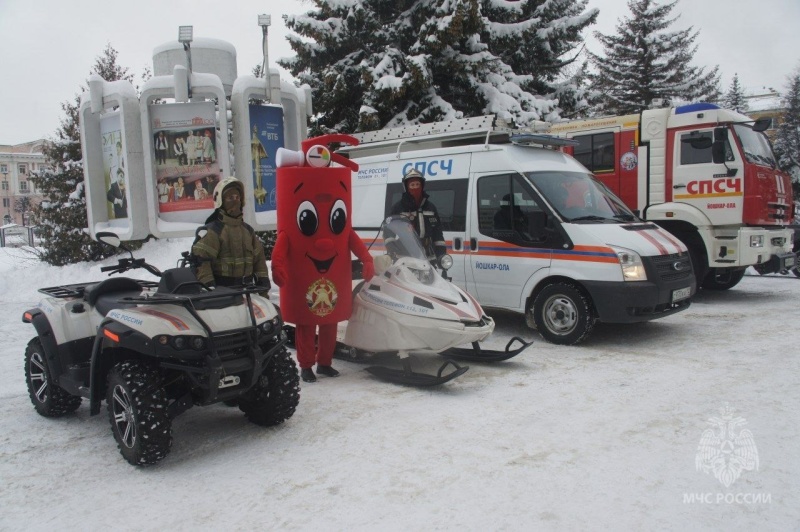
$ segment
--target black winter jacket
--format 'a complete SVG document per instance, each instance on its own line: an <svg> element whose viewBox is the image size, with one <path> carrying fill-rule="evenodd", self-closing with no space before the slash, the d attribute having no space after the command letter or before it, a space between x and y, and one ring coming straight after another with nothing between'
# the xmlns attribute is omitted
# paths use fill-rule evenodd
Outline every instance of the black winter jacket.
<svg viewBox="0 0 800 532"><path fill-rule="evenodd" d="M404 192L400 200L392 206L390 214L395 215L403 215L411 220L427 252L433 252L438 257L446 253L446 244L444 239L440 220L436 206L430 201L427 193L423 192L421 204L417 207L415 200L408 192Z"/></svg>

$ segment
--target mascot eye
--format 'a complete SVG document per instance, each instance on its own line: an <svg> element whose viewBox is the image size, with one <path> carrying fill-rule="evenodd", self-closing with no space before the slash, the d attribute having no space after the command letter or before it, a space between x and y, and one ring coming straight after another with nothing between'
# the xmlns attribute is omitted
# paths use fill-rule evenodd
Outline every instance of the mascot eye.
<svg viewBox="0 0 800 532"><path fill-rule="evenodd" d="M305 236L312 236L317 231L318 225L318 219L316 210L313 204L309 201L303 201L299 206L297 212L297 223L300 230Z"/></svg>
<svg viewBox="0 0 800 532"><path fill-rule="evenodd" d="M345 229L347 220L347 214L345 202L339 198L334 204L331 212L330 221L330 225L331 229L334 234L340 234Z"/></svg>

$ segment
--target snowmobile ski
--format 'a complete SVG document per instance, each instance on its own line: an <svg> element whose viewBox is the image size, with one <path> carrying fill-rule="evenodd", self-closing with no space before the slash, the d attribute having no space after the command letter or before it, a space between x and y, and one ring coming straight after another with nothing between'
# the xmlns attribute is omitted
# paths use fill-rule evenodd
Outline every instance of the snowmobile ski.
<svg viewBox="0 0 800 532"><path fill-rule="evenodd" d="M404 358L402 369L395 369L384 366L371 366L365 369L373 375L383 380L398 384L417 387L425 387L441 385L452 380L465 373L470 368L467 366L460 366L453 361L447 360L439 369L436 375L415 372L411 369L410 358ZM443 375L445 368L451 364L455 369L449 374Z"/></svg>
<svg viewBox="0 0 800 532"><path fill-rule="evenodd" d="M506 346L504 351L488 350L481 350L479 342L472 342L472 348L451 348L439 354L449 358L454 358L459 360L481 362L497 362L507 360L517 355L529 346L534 342L526 342L518 336L514 336L509 341ZM511 349L512 344L516 341L523 345L516 349Z"/></svg>

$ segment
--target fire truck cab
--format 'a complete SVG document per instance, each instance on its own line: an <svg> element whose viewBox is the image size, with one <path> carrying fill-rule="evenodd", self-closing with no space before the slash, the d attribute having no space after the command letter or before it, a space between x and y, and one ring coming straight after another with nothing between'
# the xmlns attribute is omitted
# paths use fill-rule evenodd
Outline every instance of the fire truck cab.
<svg viewBox="0 0 800 532"><path fill-rule="evenodd" d="M792 251L792 231L787 227L795 216L790 177L778 169L769 141L763 132L768 124L711 104L701 103L670 108L650 109L638 114L553 124L550 133L578 141L577 146L563 148L591 171L644 219L656 223L680 239L689 249L699 285L707 289L726 290L741 281L747 267L752 266L760 273L789 272L795 265L798 257Z"/></svg>

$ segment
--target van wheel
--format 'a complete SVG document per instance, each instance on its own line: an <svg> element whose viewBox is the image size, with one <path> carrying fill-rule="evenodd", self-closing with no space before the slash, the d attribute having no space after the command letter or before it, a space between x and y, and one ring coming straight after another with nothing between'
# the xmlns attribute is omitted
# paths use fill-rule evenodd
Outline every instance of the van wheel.
<svg viewBox="0 0 800 532"><path fill-rule="evenodd" d="M592 329L595 321L593 308L590 299L573 285L568 283L555 283L543 288L534 301L531 309L533 320L540 335L548 342L563 345L573 345L579 343L587 337Z"/></svg>

